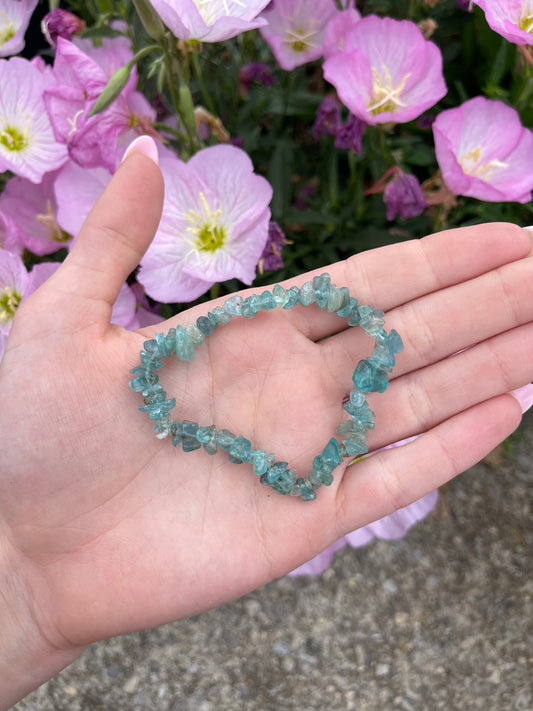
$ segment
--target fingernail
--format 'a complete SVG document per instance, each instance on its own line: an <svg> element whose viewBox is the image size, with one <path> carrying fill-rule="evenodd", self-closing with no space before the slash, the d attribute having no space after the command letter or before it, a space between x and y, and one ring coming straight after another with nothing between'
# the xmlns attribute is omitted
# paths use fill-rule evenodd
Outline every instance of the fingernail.
<svg viewBox="0 0 533 711"><path fill-rule="evenodd" d="M529 384L513 391L512 390L510 394L514 396L518 401L522 409L522 413L526 412L533 404L533 384Z"/></svg>
<svg viewBox="0 0 533 711"><path fill-rule="evenodd" d="M141 153L145 155L158 165L158 149L155 141L151 136L145 135L141 135L134 140L128 147L125 152L121 161L122 164L130 154L136 152Z"/></svg>
<svg viewBox="0 0 533 711"><path fill-rule="evenodd" d="M533 236L533 226L527 226L522 228L527 231L530 236Z"/></svg>

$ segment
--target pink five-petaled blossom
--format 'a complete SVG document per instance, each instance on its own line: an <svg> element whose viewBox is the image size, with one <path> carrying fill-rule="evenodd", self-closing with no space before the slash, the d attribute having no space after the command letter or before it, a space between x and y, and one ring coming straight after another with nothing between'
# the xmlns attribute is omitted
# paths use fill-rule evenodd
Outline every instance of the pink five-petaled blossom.
<svg viewBox="0 0 533 711"><path fill-rule="evenodd" d="M117 140L137 123L149 122L150 116L139 117L139 113L154 115L147 103L135 89L137 77L133 70L129 81L115 101L104 111L91 117L88 114L114 71L131 59L132 55L128 41L123 38L104 39L101 46L91 51L91 56L73 43L58 37L54 67L54 74L58 83L44 92L44 99L57 141L67 147L71 158L84 167L90 168L102 166L113 173L116 167L117 151ZM80 39L79 44L87 48L92 45ZM142 98L140 112L137 107Z"/></svg>
<svg viewBox="0 0 533 711"><path fill-rule="evenodd" d="M257 16L270 0L151 0L152 5L163 21L171 30L177 38L185 41L194 40L205 42L216 42L226 40L246 31L264 25L265 21Z"/></svg>
<svg viewBox="0 0 533 711"><path fill-rule="evenodd" d="M47 262L35 265L29 274L26 269L20 256L0 249L0 331L7 334L11 327L12 321L21 302L37 289L59 266L59 262Z"/></svg>
<svg viewBox="0 0 533 711"><path fill-rule="evenodd" d="M442 72L442 59L440 51L436 45L425 39L417 26L413 22L368 16L356 23L345 36L344 51L333 54L324 63L324 77L335 87L342 102L359 118L369 124L406 122L416 118L446 94L446 88Z"/></svg>
<svg viewBox="0 0 533 711"><path fill-rule="evenodd" d="M18 54L24 47L24 35L28 26L31 16L37 4L38 0L0 0L0 57Z"/></svg>
<svg viewBox="0 0 533 711"><path fill-rule="evenodd" d="M0 60L0 171L8 170L35 183L40 183L44 174L60 167L68 158L66 148L56 142L43 100L43 89L56 83L49 69L40 69L38 65L16 56L8 60Z"/></svg>
<svg viewBox="0 0 533 711"><path fill-rule="evenodd" d="M268 25L260 30L263 37L270 46L278 62L283 69L290 70L298 66L316 59L322 55L323 49L324 30L328 22L339 12L332 0L278 0L260 16L268 20Z"/></svg>
<svg viewBox="0 0 533 711"><path fill-rule="evenodd" d="M437 159L446 185L457 195L468 196L487 201L515 201L523 203L530 201L533 187L533 171L530 166L533 153L533 133L522 126L517 111L500 101L488 100L480 96L469 100L458 107L441 112L433 123L433 129Z"/></svg>
<svg viewBox="0 0 533 711"><path fill-rule="evenodd" d="M266 179L254 174L252 162L244 151L229 145L219 145L207 148L197 153L186 164L177 158L162 158L159 163L165 179L165 199L162 217L153 242L142 260L138 280L144 287L148 295L161 302L178 302L191 301L207 291L214 283L236 278L249 285L255 277L256 268L267 241L270 216L269 204L273 190Z"/></svg>
<svg viewBox="0 0 533 711"><path fill-rule="evenodd" d="M54 184L57 173L48 173L38 185L22 178L15 177L8 181L3 192L0 196L0 212L12 219L18 228L20 238L24 246L33 253L39 255L50 254L69 243L71 236L59 227L56 217L57 205L54 190ZM81 184L78 189L83 190Z"/></svg>
<svg viewBox="0 0 533 711"><path fill-rule="evenodd" d="M520 45L533 44L533 0L473 0L484 12L489 26L496 32L512 43Z"/></svg>
<svg viewBox="0 0 533 711"><path fill-rule="evenodd" d="M346 36L352 26L356 24L362 17L356 9L350 8L340 12L333 17L326 26L324 31L323 46L323 54L325 58L339 51L344 51L345 47L345 42Z"/></svg>

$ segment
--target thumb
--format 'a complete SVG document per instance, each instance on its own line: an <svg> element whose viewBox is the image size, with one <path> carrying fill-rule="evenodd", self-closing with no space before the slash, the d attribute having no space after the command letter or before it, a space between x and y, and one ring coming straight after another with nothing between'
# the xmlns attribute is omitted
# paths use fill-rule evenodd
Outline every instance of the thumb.
<svg viewBox="0 0 533 711"><path fill-rule="evenodd" d="M62 265L43 287L51 298L51 289L69 311L62 320L62 326L67 320L73 326L99 324L108 326L113 305L126 278L138 265L153 238L161 217L164 193L163 178L157 164L158 153L156 143L150 136L141 136L130 144L118 169L89 214L69 254Z"/></svg>

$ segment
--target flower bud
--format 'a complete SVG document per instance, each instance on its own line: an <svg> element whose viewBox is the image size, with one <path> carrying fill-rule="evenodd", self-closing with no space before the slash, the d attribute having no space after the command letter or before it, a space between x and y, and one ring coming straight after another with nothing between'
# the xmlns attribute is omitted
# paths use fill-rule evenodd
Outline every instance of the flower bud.
<svg viewBox="0 0 533 711"><path fill-rule="evenodd" d="M68 11L59 8L55 8L45 15L41 22L41 30L47 41L52 47L56 47L58 36L70 41L74 34L82 32L86 26L85 22L74 14Z"/></svg>
<svg viewBox="0 0 533 711"><path fill-rule="evenodd" d="M159 40L164 34L165 29L163 23L151 4L148 0L133 0L133 3L144 27L148 35L155 40Z"/></svg>
<svg viewBox="0 0 533 711"><path fill-rule="evenodd" d="M112 76L93 106L88 115L90 117L105 110L119 95L126 85L129 79L133 65L130 61L129 63L118 69Z"/></svg>

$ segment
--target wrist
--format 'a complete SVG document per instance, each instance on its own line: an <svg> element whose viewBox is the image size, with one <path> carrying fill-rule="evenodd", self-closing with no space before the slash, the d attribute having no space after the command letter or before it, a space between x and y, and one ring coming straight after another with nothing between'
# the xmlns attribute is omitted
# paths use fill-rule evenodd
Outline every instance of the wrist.
<svg viewBox="0 0 533 711"><path fill-rule="evenodd" d="M38 612L30 586L25 581L20 568L17 564L17 557L10 553L4 539L0 539L0 711L5 711L77 658L82 652L84 648L67 645L57 645L48 639L43 631Z"/></svg>

